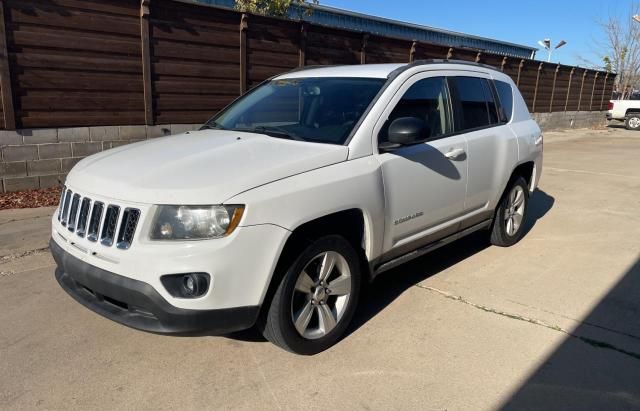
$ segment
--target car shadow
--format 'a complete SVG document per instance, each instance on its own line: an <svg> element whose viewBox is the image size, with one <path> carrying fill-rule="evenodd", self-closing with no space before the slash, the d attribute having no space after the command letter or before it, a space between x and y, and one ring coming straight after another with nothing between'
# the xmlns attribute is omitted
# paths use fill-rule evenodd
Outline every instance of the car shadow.
<svg viewBox="0 0 640 411"><path fill-rule="evenodd" d="M356 331L388 306L408 289L448 268L465 260L484 250L490 246L488 232L483 230L465 237L443 247L382 274L371 283L365 286L354 318L344 338ZM555 201L553 197L541 190L536 190L530 198L529 207L525 228L527 234L535 226L536 222L545 216L551 209ZM259 331L254 327L250 329L230 334L225 337L237 340L252 342L265 342Z"/></svg>

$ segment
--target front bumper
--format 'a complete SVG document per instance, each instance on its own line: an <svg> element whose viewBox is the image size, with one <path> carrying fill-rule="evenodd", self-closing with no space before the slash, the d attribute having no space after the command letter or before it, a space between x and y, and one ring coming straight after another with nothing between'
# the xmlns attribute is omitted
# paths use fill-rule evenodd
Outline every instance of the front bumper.
<svg viewBox="0 0 640 411"><path fill-rule="evenodd" d="M100 315L127 326L144 331L163 334L200 334L219 335L250 328L256 321L259 311L259 306L252 306L207 310L198 310L178 308L170 304L149 284L113 273L99 268L82 261L62 249L55 241L50 240L50 248L57 265L55 276L62 288L77 301Z"/></svg>

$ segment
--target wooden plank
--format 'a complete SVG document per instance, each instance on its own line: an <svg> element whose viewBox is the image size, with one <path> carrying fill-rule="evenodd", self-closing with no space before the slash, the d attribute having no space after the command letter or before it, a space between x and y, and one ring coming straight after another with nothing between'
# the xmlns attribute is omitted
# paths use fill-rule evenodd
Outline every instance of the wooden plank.
<svg viewBox="0 0 640 411"><path fill-rule="evenodd" d="M2 106L4 127L10 130L14 130L16 127L16 120L14 108L13 93L13 88L11 76L11 70L9 60L7 42L7 36L4 11L5 7L4 2L0 2L0 87L2 98Z"/></svg>
<svg viewBox="0 0 640 411"><path fill-rule="evenodd" d="M209 62L222 63L227 63L231 61L237 61L238 49L236 39L236 47L218 47L215 45L208 46L197 44L184 44L163 40L153 39L152 43L154 58L171 58L182 61L190 60L206 62L210 66L214 66Z"/></svg>
<svg viewBox="0 0 640 411"><path fill-rule="evenodd" d="M55 5L63 10L75 9L82 10L89 10L106 14L122 15L134 17L138 17L139 11L139 3L135 0L55 0ZM11 8L25 8L28 10L37 7L52 7L52 0L4 0Z"/></svg>
<svg viewBox="0 0 640 411"><path fill-rule="evenodd" d="M140 13L140 24L141 54L143 73L144 106L145 118L145 125L154 125L153 100L153 89L151 67L151 63L149 19L150 9L149 11L150 0L141 0Z"/></svg>
<svg viewBox="0 0 640 411"><path fill-rule="evenodd" d="M54 98L46 96L29 94L25 96L17 96L16 99L23 111L37 111L42 110L62 112L75 110L80 111L100 110L111 111L135 111L142 110L144 106L144 102L141 95L132 94L126 97L119 95L110 95L106 93L92 93L92 95L78 95L73 92L67 92Z"/></svg>
<svg viewBox="0 0 640 411"><path fill-rule="evenodd" d="M90 71L109 72L132 73L138 74L142 73L142 66L141 62L138 58L114 57L105 56L101 57L89 57L68 55L53 55L47 50L35 50L16 54L13 58L15 62L19 67L26 68L38 68L62 70L75 70Z"/></svg>
<svg viewBox="0 0 640 411"><path fill-rule="evenodd" d="M129 74L65 72L63 71L33 69L23 73L17 73L15 76L15 83L18 90L33 89L85 90L102 91L114 91L112 90L144 92L141 77Z"/></svg>
<svg viewBox="0 0 640 411"><path fill-rule="evenodd" d="M158 95L162 93L181 94L223 95L233 96L237 96L238 86L237 80L203 79L186 78L178 79L171 77L162 76L154 82L154 92Z"/></svg>
<svg viewBox="0 0 640 411"><path fill-rule="evenodd" d="M144 116L142 112L115 112L98 111L94 112L84 111L72 111L54 112L46 111L42 112L32 111L27 112L19 112L22 126L28 128L55 127L94 126L127 124L128 125L144 124Z"/></svg>
<svg viewBox="0 0 640 411"><path fill-rule="evenodd" d="M121 34L135 36L140 31L136 19L128 16L108 15L92 11L78 10L56 6L54 7L34 5L31 1L12 7L10 15L12 24L22 26L32 25L62 28L81 31L100 32L112 34Z"/></svg>
<svg viewBox="0 0 640 411"><path fill-rule="evenodd" d="M236 86L239 79L238 63L235 61L229 63L212 65L199 62L170 61L159 59L161 60L151 65L156 76L162 75L175 76L180 78L185 77L193 77L200 78L236 80Z"/></svg>
<svg viewBox="0 0 640 411"><path fill-rule="evenodd" d="M139 39L91 33L81 36L76 32L63 30L57 30L41 27L23 27L18 30L13 30L13 35L14 47L22 47L33 46L41 48L54 48L86 51L88 50L100 53L115 53L127 55L140 55L140 44Z"/></svg>
<svg viewBox="0 0 640 411"><path fill-rule="evenodd" d="M247 89L247 74L248 70L247 65L247 41L248 19L248 14L242 14L240 22L240 29L239 52L239 89L240 95L244 94Z"/></svg>
<svg viewBox="0 0 640 411"><path fill-rule="evenodd" d="M193 110L185 111L157 111L157 120L158 124L182 123L185 124L198 124L203 123L210 118L227 105L227 103L218 107L213 107L209 110L203 111L197 111Z"/></svg>

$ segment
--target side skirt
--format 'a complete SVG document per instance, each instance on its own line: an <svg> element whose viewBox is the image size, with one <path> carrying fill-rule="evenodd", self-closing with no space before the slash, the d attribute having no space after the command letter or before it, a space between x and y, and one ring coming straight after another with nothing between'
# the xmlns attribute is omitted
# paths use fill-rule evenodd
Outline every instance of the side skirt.
<svg viewBox="0 0 640 411"><path fill-rule="evenodd" d="M382 273L435 250L443 246L477 231L490 227L492 223L493 219L489 219L472 226L449 236L426 245L408 253L392 259L386 262L374 266L372 270L373 278Z"/></svg>

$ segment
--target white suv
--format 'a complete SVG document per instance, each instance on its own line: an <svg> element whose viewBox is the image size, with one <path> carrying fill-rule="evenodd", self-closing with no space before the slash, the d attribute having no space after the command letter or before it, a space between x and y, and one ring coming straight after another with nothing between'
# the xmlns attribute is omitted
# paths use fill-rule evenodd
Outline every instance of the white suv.
<svg viewBox="0 0 640 411"><path fill-rule="evenodd" d="M125 325L150 332L175 334L226 333L257 326L272 343L298 354L314 354L331 346L343 335L353 317L363 284L389 269L475 231L488 229L492 244L509 247L523 237L529 194L537 186L542 166L542 135L512 80L501 72L477 64L434 60L404 64L310 67L273 77L235 101L197 131L142 142L96 154L78 163L68 176L59 207L52 220L51 249L57 263L56 279L71 296L93 311Z"/></svg>

